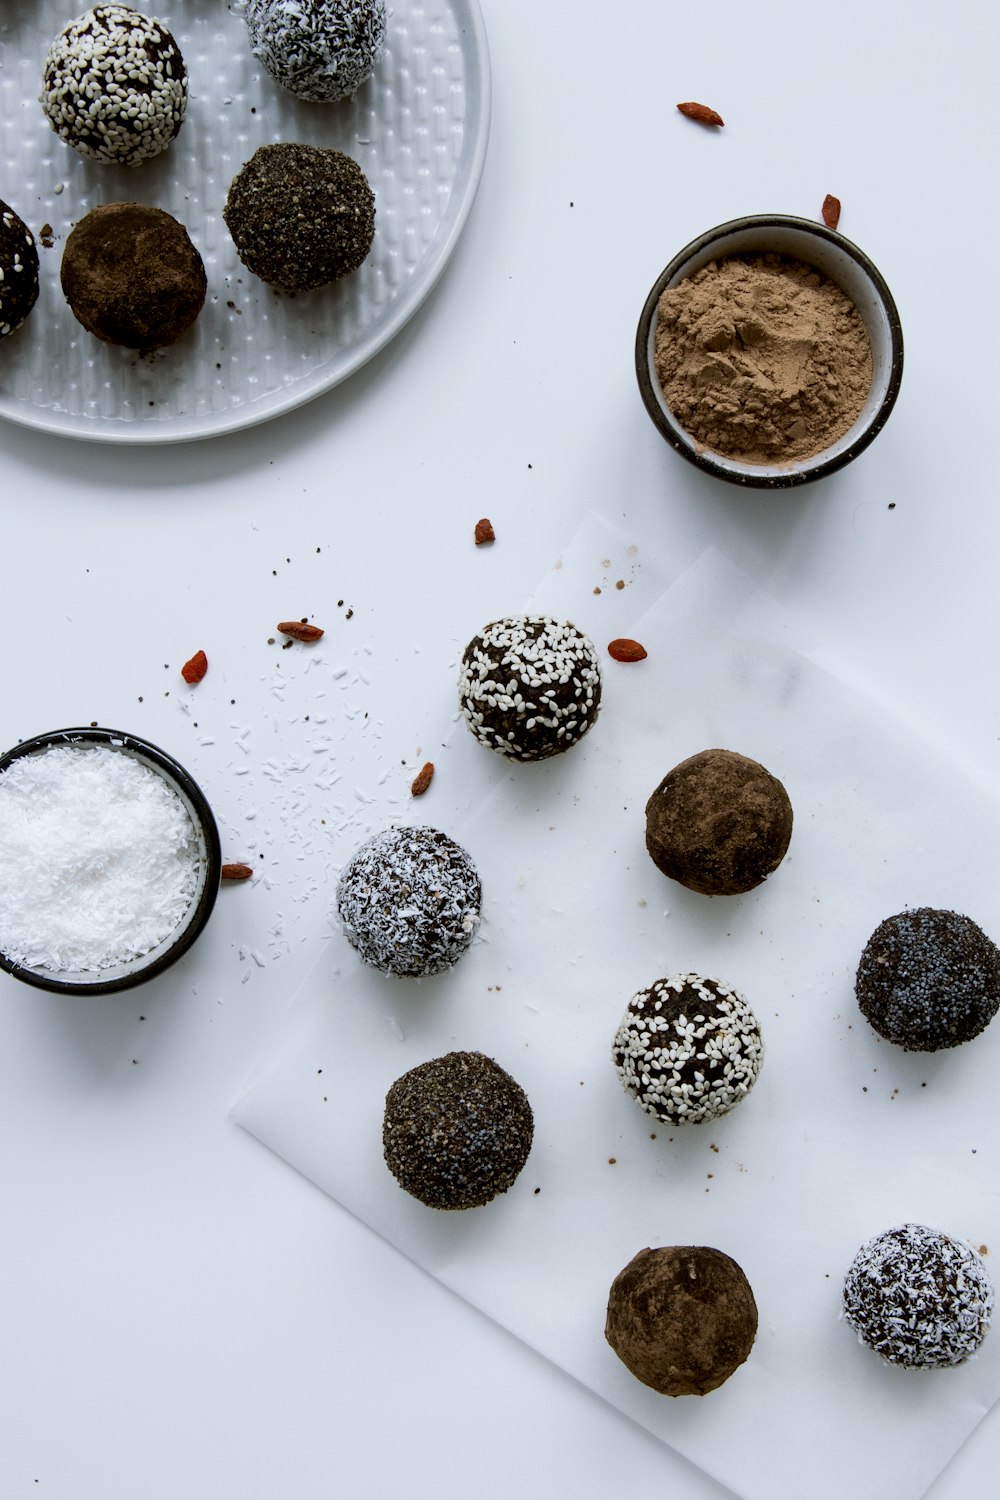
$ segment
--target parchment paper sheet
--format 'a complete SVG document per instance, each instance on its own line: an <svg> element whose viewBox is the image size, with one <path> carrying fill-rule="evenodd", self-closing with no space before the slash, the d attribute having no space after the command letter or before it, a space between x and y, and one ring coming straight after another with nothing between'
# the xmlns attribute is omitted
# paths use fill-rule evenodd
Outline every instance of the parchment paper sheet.
<svg viewBox="0 0 1000 1500"><path fill-rule="evenodd" d="M857 1011L852 982L861 948L878 922L909 904L964 910L996 937L1000 804L900 720L802 655L795 625L718 553L707 553L672 585L613 528L591 517L531 601L590 629L601 650L613 634L635 635L650 653L640 665L606 663L603 712L591 734L569 754L535 767L507 767L457 725L441 767L434 816L415 803L405 817L443 827L472 853L484 881L482 936L451 973L423 981L391 980L366 969L335 930L291 1011L288 1027L232 1108L246 1129L449 1286L747 1500L916 1500L1000 1394L1000 1329L966 1367L931 1373L896 1371L861 1346L839 1317L842 1275L863 1240L906 1219L923 1222L1000 1251L997 1069L1000 1021L972 1044L933 1056L909 1055L878 1039ZM400 1191L381 1160L381 1119L386 1088L407 1068L458 1047L491 1054L525 1087L535 1112L536 1140L524 1173L505 1197L467 1214L436 1214ZM734 1256L748 1275L760 1309L760 1331L749 1361L708 1398L663 1399L634 1380L602 1338L607 1292L614 1275L641 1247L708 1243ZM720 1122L670 1130L643 1114L621 1088L610 1061L611 1038L630 995L664 974L692 970L726 979L745 995L761 1022L767 1053L752 1095ZM796 814L792 845L781 868L745 897L705 899L663 878L644 851L644 801L665 773L684 756L716 745L756 757L785 782Z"/></svg>

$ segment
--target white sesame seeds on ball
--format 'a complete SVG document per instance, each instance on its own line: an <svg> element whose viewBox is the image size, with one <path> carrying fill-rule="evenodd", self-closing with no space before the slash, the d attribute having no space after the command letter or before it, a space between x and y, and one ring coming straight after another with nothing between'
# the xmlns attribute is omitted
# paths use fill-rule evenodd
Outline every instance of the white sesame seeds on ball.
<svg viewBox="0 0 1000 1500"><path fill-rule="evenodd" d="M463 654L459 682L459 705L474 736L484 745L507 758L523 762L539 761L569 749L591 728L599 712L602 684L600 658L591 640L572 623L547 616L520 615L501 618L489 624L470 641Z"/></svg>
<svg viewBox="0 0 1000 1500"><path fill-rule="evenodd" d="M187 102L187 72L179 47L165 25L124 5L115 3L96 6L66 26L52 44L45 59L40 103L55 133L85 158L109 164L138 165L165 150L176 136L185 117Z"/></svg>
<svg viewBox="0 0 1000 1500"><path fill-rule="evenodd" d="M681 974L659 980L630 1000L615 1036L612 1049L613 1062L621 1082L643 1110L667 1125L693 1124L722 1117L744 1099L757 1080L763 1059L763 1044L756 1017L742 996L721 981L692 974Z"/></svg>

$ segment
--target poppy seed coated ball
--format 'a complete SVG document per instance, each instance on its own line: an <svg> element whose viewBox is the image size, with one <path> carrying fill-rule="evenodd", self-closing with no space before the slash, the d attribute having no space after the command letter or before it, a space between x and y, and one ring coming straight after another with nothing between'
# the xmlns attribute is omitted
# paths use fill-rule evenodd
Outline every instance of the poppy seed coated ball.
<svg viewBox="0 0 1000 1500"><path fill-rule="evenodd" d="M906 1050L927 1052L957 1046L980 1035L1000 1008L1000 951L975 922L959 913L931 908L915 908L885 919L876 929L863 950L856 976L856 994L862 1014L882 1037Z"/></svg>
<svg viewBox="0 0 1000 1500"><path fill-rule="evenodd" d="M495 1061L478 1052L454 1052L417 1066L395 1081L387 1094L383 1122L383 1148L386 1164L401 1187L428 1207L443 1210L459 1210L482 1206L511 1188L526 1162L533 1140L533 1115L523 1088Z"/></svg>

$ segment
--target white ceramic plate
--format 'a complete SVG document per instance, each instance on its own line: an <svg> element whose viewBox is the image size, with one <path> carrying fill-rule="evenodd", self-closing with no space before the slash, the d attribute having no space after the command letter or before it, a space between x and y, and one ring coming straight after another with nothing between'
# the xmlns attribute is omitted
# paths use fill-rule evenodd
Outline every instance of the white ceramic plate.
<svg viewBox="0 0 1000 1500"><path fill-rule="evenodd" d="M0 344L0 416L52 432L109 442L186 441L254 424L306 402L350 375L388 343L427 297L455 247L474 199L485 159L490 119L490 73L486 36L476 0L397 0L391 9L385 49L371 80L349 101L331 105L302 104L278 86L252 57L239 5L209 0L178 0L136 7L165 21L181 46L189 71L188 117L171 149L137 168L117 168L86 161L54 136L37 101L44 55L53 38L86 3L67 8L64 0L7 0L0 26L0 195L30 225L39 243L41 288L38 302L23 328ZM242 267L223 222L222 209L231 178L259 145L281 140L336 147L358 160L376 195L376 237L370 256L356 274L337 285L294 297L273 292ZM62 247L72 226L98 203L128 200L164 207L186 225L205 262L210 293L196 325L173 347L151 356L104 345L76 324L58 286Z"/></svg>

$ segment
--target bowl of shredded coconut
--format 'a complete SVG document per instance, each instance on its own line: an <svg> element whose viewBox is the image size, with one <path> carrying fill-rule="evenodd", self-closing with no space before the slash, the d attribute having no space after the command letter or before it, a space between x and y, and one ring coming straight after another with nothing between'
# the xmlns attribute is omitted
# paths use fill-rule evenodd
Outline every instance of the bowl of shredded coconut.
<svg viewBox="0 0 1000 1500"><path fill-rule="evenodd" d="M220 838L210 806L192 777L169 754L137 736L90 726L55 731L21 742L0 758L0 966L19 980L56 993L104 994L132 987L162 972L186 952L204 928L215 903L221 871Z"/></svg>
<svg viewBox="0 0 1000 1500"><path fill-rule="evenodd" d="M884 426L896 400L902 375L903 345L899 315L884 278L864 252L829 226L786 215L759 215L733 220L708 231L681 250L660 273L646 300L636 333L635 366L643 402L658 431L684 458L717 477L746 486L780 488L811 481L838 470L864 450Z"/></svg>

